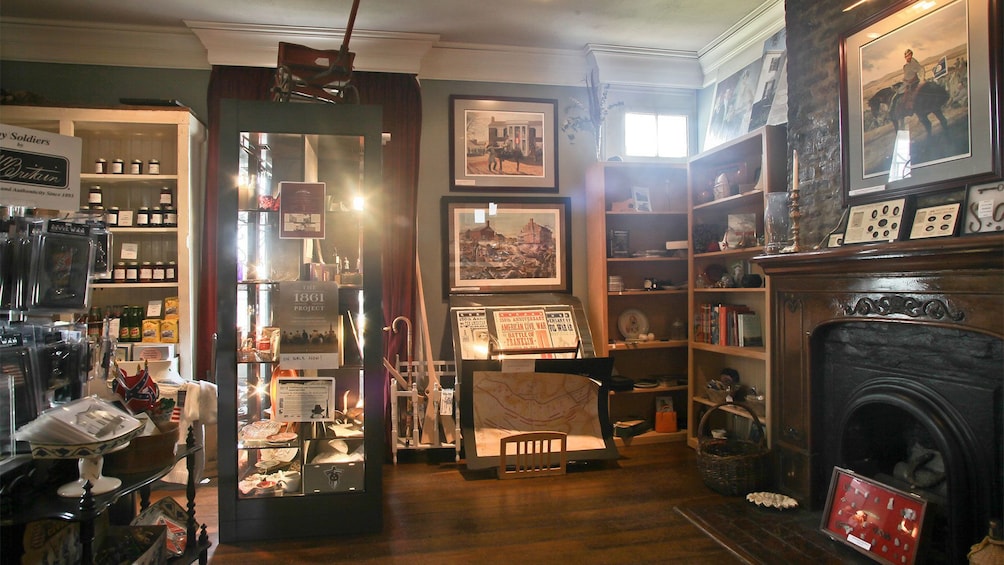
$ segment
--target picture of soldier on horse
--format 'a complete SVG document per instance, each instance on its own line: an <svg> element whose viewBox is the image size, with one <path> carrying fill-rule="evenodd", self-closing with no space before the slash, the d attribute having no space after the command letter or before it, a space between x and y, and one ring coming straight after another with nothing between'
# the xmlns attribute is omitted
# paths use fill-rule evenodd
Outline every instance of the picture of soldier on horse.
<svg viewBox="0 0 1004 565"><path fill-rule="evenodd" d="M467 111L467 130L468 142L466 154L466 170L469 175L518 175L544 177L542 127L544 118L537 113Z"/></svg>
<svg viewBox="0 0 1004 565"><path fill-rule="evenodd" d="M910 165L914 167L968 153L970 149L969 133L968 40L966 33L964 3L957 3L861 47L862 90L862 126L864 150L864 171L866 176L888 173L898 132L908 132Z"/></svg>

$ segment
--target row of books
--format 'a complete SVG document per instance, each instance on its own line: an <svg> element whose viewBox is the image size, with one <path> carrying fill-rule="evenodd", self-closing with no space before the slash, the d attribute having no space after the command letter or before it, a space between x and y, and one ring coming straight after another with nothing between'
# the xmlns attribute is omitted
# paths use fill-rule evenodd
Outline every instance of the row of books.
<svg viewBox="0 0 1004 565"><path fill-rule="evenodd" d="M719 304L702 304L697 316L695 341L717 345L745 347L764 347L760 316L746 305L721 303Z"/></svg>

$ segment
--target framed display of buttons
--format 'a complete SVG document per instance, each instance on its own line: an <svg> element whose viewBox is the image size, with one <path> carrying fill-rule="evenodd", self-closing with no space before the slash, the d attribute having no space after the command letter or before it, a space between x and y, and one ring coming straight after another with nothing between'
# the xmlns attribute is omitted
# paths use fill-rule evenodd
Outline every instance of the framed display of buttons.
<svg viewBox="0 0 1004 565"><path fill-rule="evenodd" d="M961 204L959 202L917 209L915 213L910 235L910 240L951 236L955 234L958 223L958 217Z"/></svg>
<svg viewBox="0 0 1004 565"><path fill-rule="evenodd" d="M963 233L968 234L996 232L1004 231L1004 181L986 184L974 185L968 187L963 227Z"/></svg>
<svg viewBox="0 0 1004 565"><path fill-rule="evenodd" d="M867 243L876 242L891 242L899 239L905 214L906 198L902 198L886 201L859 205L851 207L848 220L843 239L843 244Z"/></svg>

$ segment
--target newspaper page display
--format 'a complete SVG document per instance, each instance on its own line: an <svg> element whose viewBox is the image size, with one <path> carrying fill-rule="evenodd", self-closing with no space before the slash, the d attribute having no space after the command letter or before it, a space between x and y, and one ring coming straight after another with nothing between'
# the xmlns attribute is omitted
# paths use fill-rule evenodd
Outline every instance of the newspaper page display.
<svg viewBox="0 0 1004 565"><path fill-rule="evenodd" d="M276 419L282 422L334 421L335 397L335 378L318 378L278 377L277 397L275 401Z"/></svg>

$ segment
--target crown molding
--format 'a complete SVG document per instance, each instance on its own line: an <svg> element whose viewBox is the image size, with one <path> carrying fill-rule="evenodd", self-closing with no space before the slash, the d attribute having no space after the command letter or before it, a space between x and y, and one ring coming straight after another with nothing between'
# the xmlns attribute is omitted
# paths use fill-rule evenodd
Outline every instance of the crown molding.
<svg viewBox="0 0 1004 565"><path fill-rule="evenodd" d="M188 69L209 69L206 49L190 31L182 28L151 26L128 26L108 24L98 24L56 20L39 20L5 17L0 22L0 58L7 60L88 65Z"/></svg>
<svg viewBox="0 0 1004 565"><path fill-rule="evenodd" d="M738 22L700 51L698 57L703 71L704 81L702 86L706 87L716 83L720 75L727 76L762 55L763 42L772 35L785 27L785 11L784 0L768 0Z"/></svg>
<svg viewBox="0 0 1004 565"><path fill-rule="evenodd" d="M322 50L339 50L346 30L331 28L242 24L185 20L185 24L198 38L206 48L209 65L276 67L279 42L295 43ZM416 74L420 71L423 58L440 37L434 34L405 33L353 30L348 49L355 54L354 68L360 70Z"/></svg>
<svg viewBox="0 0 1004 565"><path fill-rule="evenodd" d="M572 86L582 86L587 75L595 68L602 83L650 88L699 89L714 83L721 72L744 66L754 49L758 57L764 40L784 26L784 0L769 0L698 53L597 44L591 44L582 50L554 50L508 46L440 42L438 34L403 33L353 29L349 49L356 54L353 67L358 70L409 73L424 79ZM185 28L84 23L67 21L6 18L0 21L0 58L7 60L75 64L158 68L209 69L213 65L275 67L279 41L308 45L317 49L340 49L344 29L243 24L185 20Z"/></svg>
<svg viewBox="0 0 1004 565"><path fill-rule="evenodd" d="M586 47L589 61L597 71L599 82L604 84L693 89L700 88L703 78L703 74L696 52L639 48L595 44L591 44Z"/></svg>

